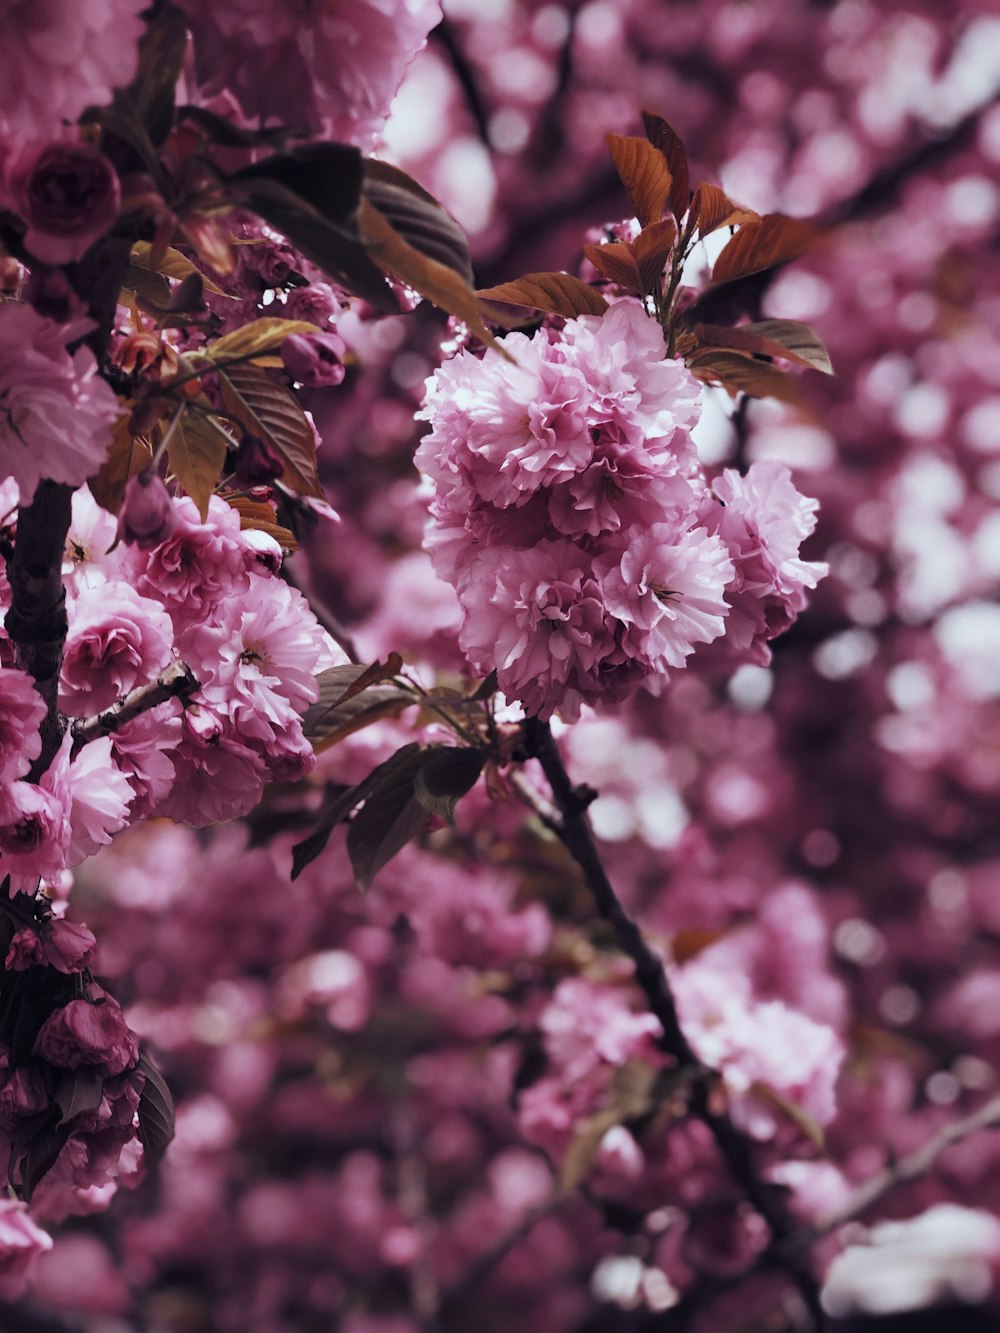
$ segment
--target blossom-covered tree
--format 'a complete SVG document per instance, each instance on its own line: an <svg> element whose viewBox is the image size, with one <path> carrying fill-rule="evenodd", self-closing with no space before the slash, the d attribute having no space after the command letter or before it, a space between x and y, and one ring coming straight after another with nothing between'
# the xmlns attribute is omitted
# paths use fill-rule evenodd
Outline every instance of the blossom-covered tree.
<svg viewBox="0 0 1000 1333"><path fill-rule="evenodd" d="M462 1329L799 1330L990 1325L997 1308L996 894L998 555L996 246L996 19L974 0L956 6L588 0L560 3L14 0L0 48L0 1118L7 1191L0 1227L0 1295L10 1328L458 1333Z"/></svg>

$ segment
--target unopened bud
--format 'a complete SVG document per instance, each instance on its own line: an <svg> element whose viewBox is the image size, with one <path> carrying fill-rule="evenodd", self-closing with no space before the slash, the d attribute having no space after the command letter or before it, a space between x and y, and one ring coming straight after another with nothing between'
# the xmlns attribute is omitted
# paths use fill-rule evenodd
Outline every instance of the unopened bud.
<svg viewBox="0 0 1000 1333"><path fill-rule="evenodd" d="M119 515L118 530L119 539L147 550L159 545L173 533L177 522L176 514L171 497L159 475L150 468L129 479L126 485L124 501Z"/></svg>
<svg viewBox="0 0 1000 1333"><path fill-rule="evenodd" d="M235 477L240 484L249 488L266 485L282 476L285 469L284 462L274 450L263 440L256 436L246 434L237 448L234 471Z"/></svg>
<svg viewBox="0 0 1000 1333"><path fill-rule="evenodd" d="M308 387L323 387L341 384L346 374L342 360L347 348L342 340L335 332L305 335L297 334L286 338L282 346L282 359L286 369L296 381Z"/></svg>

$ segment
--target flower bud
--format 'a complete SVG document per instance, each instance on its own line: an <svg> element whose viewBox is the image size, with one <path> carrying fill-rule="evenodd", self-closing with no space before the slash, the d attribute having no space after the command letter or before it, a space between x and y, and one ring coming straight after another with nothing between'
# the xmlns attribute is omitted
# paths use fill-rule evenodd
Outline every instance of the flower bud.
<svg viewBox="0 0 1000 1333"><path fill-rule="evenodd" d="M296 381L308 387L322 387L340 384L346 375L342 360L347 348L342 340L335 332L309 335L298 334L289 336L282 345L282 359L286 369Z"/></svg>
<svg viewBox="0 0 1000 1333"><path fill-rule="evenodd" d="M86 310L82 302L70 285L64 273L59 269L39 265L33 267L24 288L24 299L38 314L55 322L64 325L86 316Z"/></svg>
<svg viewBox="0 0 1000 1333"><path fill-rule="evenodd" d="M256 436L246 434L237 449L234 472L237 482L248 488L269 484L284 474L285 466L283 461L273 449L263 440Z"/></svg>
<svg viewBox="0 0 1000 1333"><path fill-rule="evenodd" d="M24 245L33 256L49 264L64 264L79 260L95 241L111 227L118 216L120 193L118 178L109 160L94 146L88 143L56 142L45 145L39 152L30 147L20 155L13 168L10 181L16 207L28 224Z"/></svg>
<svg viewBox="0 0 1000 1333"><path fill-rule="evenodd" d="M129 479L126 485L124 501L119 515L118 538L143 550L151 549L167 539L174 531L177 520L172 500L162 480L154 470L148 469Z"/></svg>

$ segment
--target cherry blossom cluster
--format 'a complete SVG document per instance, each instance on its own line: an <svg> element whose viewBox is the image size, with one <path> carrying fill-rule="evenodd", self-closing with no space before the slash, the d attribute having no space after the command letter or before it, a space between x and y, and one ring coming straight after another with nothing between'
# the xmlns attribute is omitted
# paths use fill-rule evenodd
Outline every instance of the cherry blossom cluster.
<svg viewBox="0 0 1000 1333"><path fill-rule="evenodd" d="M39 875L51 881L89 856L128 822L165 814L197 826L245 813L256 803L266 781L302 777L315 762L299 720L317 693L315 674L344 657L316 622L302 595L280 578L281 551L274 539L256 531L241 532L237 511L213 496L205 524L188 498L173 499L160 487L154 534L143 541L116 542L120 525L84 489L75 493L64 570L69 625L58 692L59 711L72 722L100 714L180 660L187 664L201 687L186 707L172 699L144 711L113 733L79 744L70 724L53 761L35 782L26 777L41 748L38 729L46 710L28 675L12 668L1 668L0 870L13 876L14 888L27 888ZM128 530L130 510L127 504L120 526ZM138 492L148 515L150 497Z"/></svg>
<svg viewBox="0 0 1000 1333"><path fill-rule="evenodd" d="M640 682L652 683L735 625L728 644L733 660L769 661L766 641L790 624L826 567L798 559L799 542L813 530L815 505L795 492L787 468L760 464L745 478L727 472L712 492L700 467L691 432L701 413L701 388L680 362L668 358L661 328L638 302L620 301L601 316L583 316L533 337L512 333L503 344L511 359L462 351L433 375L421 415L432 425L417 451L417 463L433 486L427 542L438 573L455 585L465 614L460 642L475 669L496 672L501 690L537 716L578 717L581 703L619 702Z"/></svg>

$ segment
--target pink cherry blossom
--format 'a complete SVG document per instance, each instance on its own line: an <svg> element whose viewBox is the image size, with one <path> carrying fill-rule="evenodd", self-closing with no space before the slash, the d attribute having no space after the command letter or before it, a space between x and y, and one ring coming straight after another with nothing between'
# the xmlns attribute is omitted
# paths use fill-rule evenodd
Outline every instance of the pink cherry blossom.
<svg viewBox="0 0 1000 1333"><path fill-rule="evenodd" d="M116 582L84 589L68 603L69 624L60 682L59 703L65 713L78 716L101 712L133 688L152 680L171 658L174 626L160 603L138 594L126 583Z"/></svg>
<svg viewBox="0 0 1000 1333"><path fill-rule="evenodd" d="M109 102L115 88L128 84L136 70L144 0L44 0L12 0L4 14L4 41L0 59L0 125L5 119L12 129L29 136L46 137L58 133L64 120L74 122L89 105L101 106Z"/></svg>
<svg viewBox="0 0 1000 1333"><path fill-rule="evenodd" d="M27 1289L31 1271L40 1255L52 1248L52 1238L34 1223L28 1213L26 1204L19 1200L5 1198L0 1201L0 1296L5 1302L18 1300Z"/></svg>
<svg viewBox="0 0 1000 1333"><path fill-rule="evenodd" d="M41 743L38 729L46 713L45 704L29 675L16 669L0 667L0 783L23 777L40 753Z"/></svg>
<svg viewBox="0 0 1000 1333"><path fill-rule="evenodd" d="M315 130L321 128L331 138L356 142L369 149L384 120L403 73L442 14L437 0L359 0L349 5L339 1L303 15L292 0L254 0L249 4L228 0L207 7L185 0L181 2L194 30L197 76L208 93L226 87L237 97L246 115Z"/></svg>
<svg viewBox="0 0 1000 1333"><path fill-rule="evenodd" d="M78 324L61 326L39 315L30 307L6 301L0 307L0 471L13 477L19 488L22 505L30 503L39 481L44 478L77 486L100 467L110 446L112 425L120 412L114 393L99 375L92 351L81 346L71 356L65 346L86 330Z"/></svg>
<svg viewBox="0 0 1000 1333"><path fill-rule="evenodd" d="M57 1067L74 1069L84 1065L94 1065L107 1075L118 1075L135 1063L138 1053L136 1039L126 1025L118 1004L98 987L91 985L92 999L76 999L56 1011L42 1025L33 1047L34 1053Z"/></svg>

